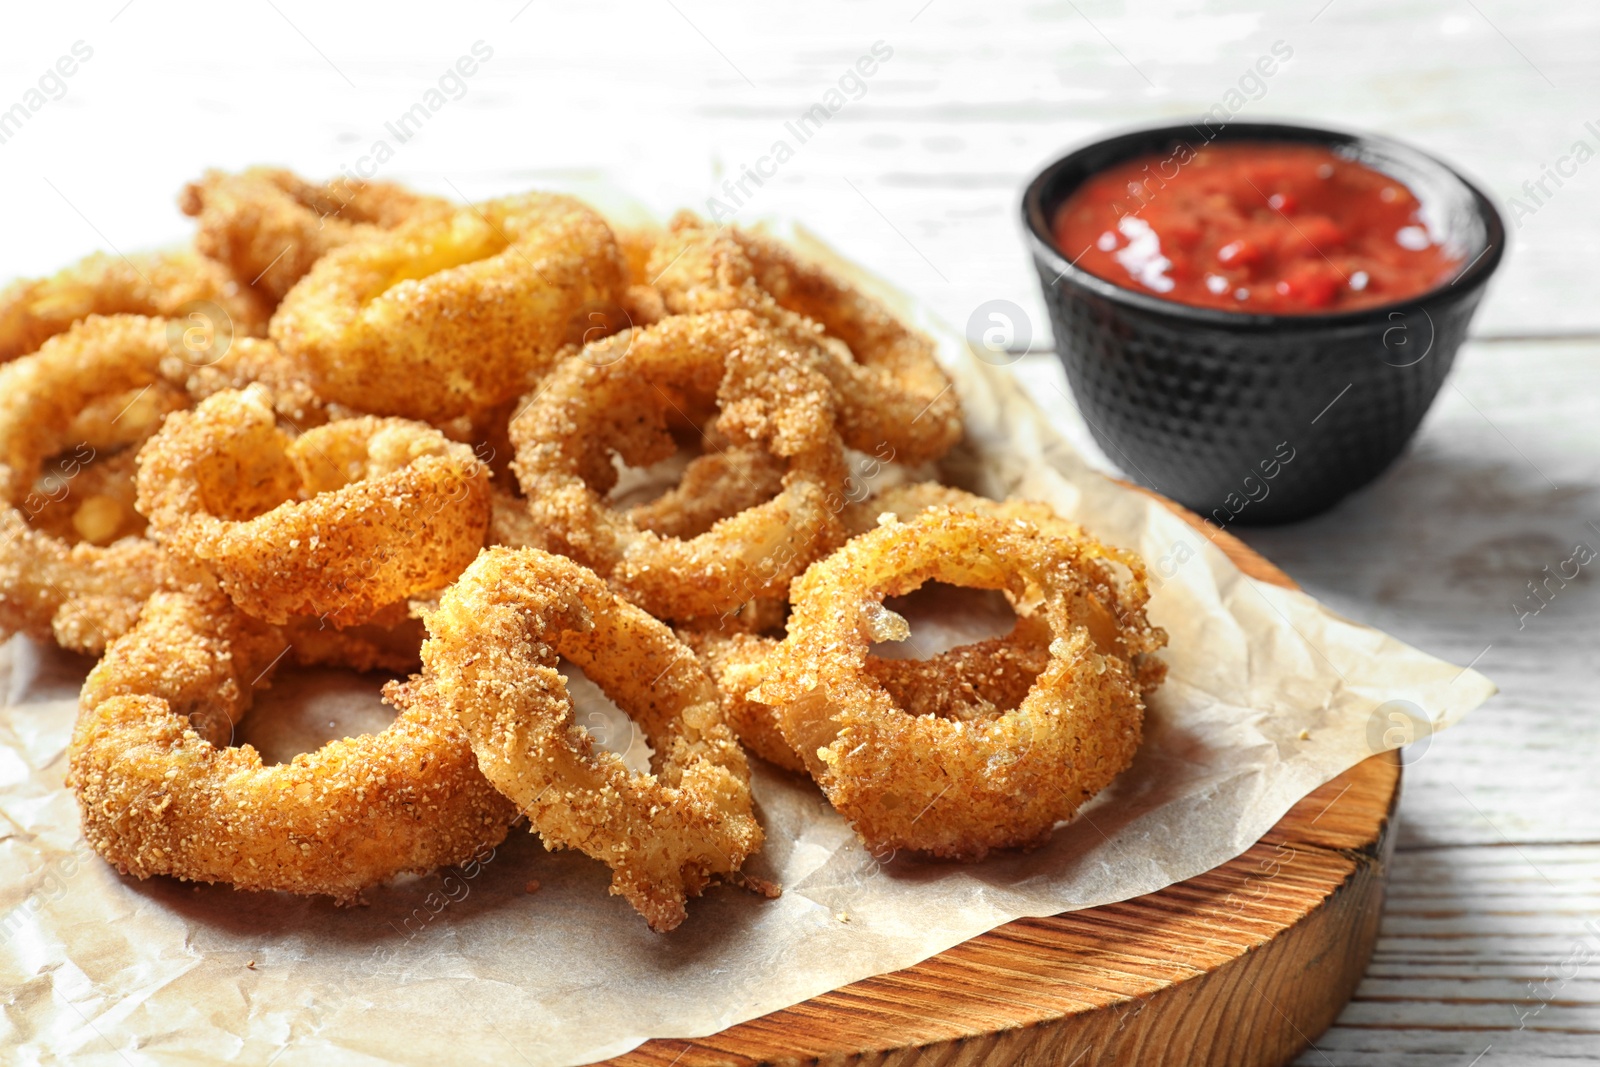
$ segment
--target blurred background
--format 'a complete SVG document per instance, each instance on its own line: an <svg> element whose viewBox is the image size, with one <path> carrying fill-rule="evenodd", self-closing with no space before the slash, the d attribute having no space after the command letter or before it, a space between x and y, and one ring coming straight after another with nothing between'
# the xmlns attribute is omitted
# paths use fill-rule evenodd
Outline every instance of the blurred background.
<svg viewBox="0 0 1600 1067"><path fill-rule="evenodd" d="M1448 1065L1600 1062L1600 935L1584 924L1600 914L1599 659L1600 601L1590 568L1529 616L1531 584L1583 543L1600 550L1600 302L1592 295L1600 237L1600 5L1480 0L1296 0L1292 3L933 0L743 4L705 0L338 5L297 0L251 0L236 5L113 0L11 10L0 43L0 279L48 272L97 248L127 252L184 240L191 228L173 204L180 186L206 168L280 163L317 178L342 172L391 179L464 200L532 188L622 192L661 218L682 207L740 222L791 218L976 336L991 324L975 311L999 299L1024 310L1009 339L1015 369L1060 428L1105 467L1069 400L1020 232L1018 197L1027 177L1067 146L1123 125L1211 115L1288 118L1386 133L1438 154L1476 178L1501 204L1512 243L1454 373L1411 449L1386 476L1315 521L1242 535L1335 609L1490 675L1504 692L1462 727L1410 752L1389 904L1374 966L1341 1021L1297 1062ZM1253 72L1258 56L1291 52L1269 78ZM830 118L803 127L800 115L824 102Z"/></svg>
<svg viewBox="0 0 1600 1067"><path fill-rule="evenodd" d="M1600 10L1581 4L1528 5L1507 0L1304 0L1292 3L1115 3L1104 0L920 0L747 5L691 0L569 5L542 1L364 6L257 0L232 6L151 0L29 7L0 40L0 108L10 107L77 41L94 50L60 92L0 142L0 187L8 210L0 276L42 272L98 247L140 248L182 238L189 230L171 203L181 183L206 168L281 163L317 176L355 170L381 140L394 151L373 173L445 194L478 197L531 187L575 187L606 180L661 214L722 199L744 220L796 216L845 253L912 290L959 327L984 300L1006 298L1029 310L1035 347L1048 348L1048 328L1018 235L1017 193L1029 174L1064 147L1119 125L1191 117L1220 106L1239 118L1288 117L1386 132L1444 156L1477 177L1505 206L1515 196L1530 206L1476 328L1483 336L1582 331L1600 328L1600 306L1582 297L1600 240L1600 165L1579 167L1537 203L1523 189L1581 140L1600 151ZM443 88L444 105L397 136L389 129L481 41L478 71ZM779 164L738 203L721 185L758 166L782 139L794 155ZM802 144L787 126L833 89L847 102ZM1267 79L1249 69L1279 41L1293 56ZM881 57L874 74L839 88L861 56Z"/></svg>

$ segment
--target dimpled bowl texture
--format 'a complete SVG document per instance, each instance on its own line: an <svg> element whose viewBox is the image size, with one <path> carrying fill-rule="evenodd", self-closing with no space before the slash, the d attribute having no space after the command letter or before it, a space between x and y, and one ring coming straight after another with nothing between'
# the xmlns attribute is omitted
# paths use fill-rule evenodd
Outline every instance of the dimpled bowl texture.
<svg viewBox="0 0 1600 1067"><path fill-rule="evenodd" d="M1385 138L1277 123L1232 123L1218 127L1214 121L1126 132L1073 150L1044 169L1028 186L1023 199L1023 220L1066 374L1082 415L1101 448L1129 477L1222 525L1288 522L1324 511L1383 472L1403 450L1441 387L1504 248L1506 231L1494 206L1472 183L1432 156ZM1199 148L1212 140L1318 143L1402 181L1419 197L1428 227L1461 257L1462 266L1448 283L1401 302L1330 315L1265 315L1185 306L1114 284L1073 266L1051 240L1051 222L1057 208L1087 176L1133 156Z"/></svg>

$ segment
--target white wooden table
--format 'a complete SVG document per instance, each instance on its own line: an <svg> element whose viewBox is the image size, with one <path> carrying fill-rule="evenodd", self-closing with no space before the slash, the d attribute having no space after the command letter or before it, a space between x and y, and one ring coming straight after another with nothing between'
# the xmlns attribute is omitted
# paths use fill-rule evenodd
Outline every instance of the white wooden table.
<svg viewBox="0 0 1600 1067"><path fill-rule="evenodd" d="M1413 447L1388 476L1323 519L1243 536L1336 608L1436 653L1475 664L1502 685L1503 695L1429 747L1407 772L1394 881L1377 957L1353 1004L1298 1064L1600 1064L1600 655L1600 595L1591 565L1521 627L1514 606L1581 541L1600 551L1600 314L1593 267L1600 250L1600 161L1574 168L1574 141L1600 152L1600 7L1491 0L1296 0L1292 3L1114 3L1107 0L912 0L741 5L725 1L391 3L382 12L292 0L216 4L104 0L65 11L36 4L8 13L0 50L0 113L19 101L79 41L93 52L0 140L1 277L45 271L96 248L136 249L183 238L188 226L170 206L178 185L205 167L279 161L312 174L367 167L380 139L393 153L375 173L462 198L532 187L622 186L658 214L719 198L741 218L799 217L845 253L914 292L959 326L987 299L1011 299L1029 314L1033 352L1015 367L1067 431L1093 453L1077 417L1053 387L1062 384L1016 219L1020 184L1063 146L1116 125L1190 116L1229 102L1249 66L1279 40L1295 55L1235 111L1239 117L1287 116L1389 132L1449 157L1514 206L1513 245L1456 371ZM804 144L787 126L833 88L845 102ZM437 87L443 104L404 142L387 128ZM478 41L493 54L467 79L439 80ZM871 76L847 76L868 55Z"/></svg>

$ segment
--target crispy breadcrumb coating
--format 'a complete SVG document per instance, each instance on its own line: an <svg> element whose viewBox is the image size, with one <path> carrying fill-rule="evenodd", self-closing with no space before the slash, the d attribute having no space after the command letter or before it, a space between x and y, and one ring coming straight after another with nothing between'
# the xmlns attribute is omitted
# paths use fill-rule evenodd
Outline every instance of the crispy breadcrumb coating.
<svg viewBox="0 0 1600 1067"><path fill-rule="evenodd" d="M465 726L484 772L523 811L549 848L573 847L607 863L613 870L612 893L624 896L658 933L682 923L687 898L699 894L715 876L732 874L762 844L762 831L753 814L745 755L722 718L716 687L694 656L664 625L614 594L597 575L570 560L532 549L487 549L425 619L431 636L423 649L423 682ZM576 721L564 680L556 669L558 656L572 661L634 718L654 751L649 774L632 774L617 755L598 748Z"/></svg>
<svg viewBox="0 0 1600 1067"><path fill-rule="evenodd" d="M329 895L344 903L357 900L362 890L397 874L458 862L502 840L516 812L482 776L459 724L435 711L436 702L397 693L401 715L382 733L338 740L277 766L266 766L252 746L228 747L233 727L251 704L253 689L289 646L281 630L238 613L225 597L162 593L153 596L134 628L114 642L85 683L70 753L69 784L77 793L86 839L121 872L143 878L160 874L251 889Z"/></svg>
<svg viewBox="0 0 1600 1067"><path fill-rule="evenodd" d="M713 228L686 212L673 219L669 235L660 240L652 253L650 272L668 310L676 314L743 307L797 336L832 341L826 348L834 357L823 364L839 396L839 431L848 446L877 455L887 445L901 463L916 464L939 458L962 437L963 427L959 402L950 379L937 362L934 341L904 324L886 307L819 264L805 261L776 240L733 227Z"/></svg>
<svg viewBox="0 0 1600 1067"><path fill-rule="evenodd" d="M535 546L569 556L600 572L623 594L660 617L681 619L733 611L752 599L782 593L791 577L839 542L845 471L841 446L833 425L833 395L826 378L817 371L815 351L765 329L755 315L739 311L672 317L652 327L608 339L561 364L510 425L517 471L533 520L523 532ZM728 441L715 456L696 460L685 480L699 498L670 518L654 505L621 512L606 499L618 476L611 456L642 467L676 454L672 422L711 396L718 408L708 439ZM760 498L775 482L779 491L768 499Z"/></svg>
<svg viewBox="0 0 1600 1067"><path fill-rule="evenodd" d="M482 548L489 521L489 473L468 446L447 440L437 429L409 420L362 417L333 421L292 438L277 427L268 390L253 386L212 396L191 411L174 413L139 454L138 507L149 518L151 535L175 553L213 572L234 602L254 616L279 624L296 615L322 615L341 625L362 622L384 607L449 584Z"/></svg>
<svg viewBox="0 0 1600 1067"><path fill-rule="evenodd" d="M765 677L749 696L775 708L784 738L873 851L907 848L941 857L975 860L998 848L1036 845L1127 766L1139 744L1144 705L1140 661L1151 656L1166 636L1143 618L1142 568L1130 582L1118 581L1107 561L1134 568L1138 560L1094 542L1051 535L1025 519L933 507L908 522L890 520L812 567L794 583L788 635L767 660ZM901 640L910 632L904 619L882 606L883 597L907 593L929 581L1004 590L1017 606L1034 606L1050 629L1049 659L1018 706L997 716L956 719L908 712L865 664L873 640ZM1115 604L1120 642L1109 650L1094 638L1095 618Z"/></svg>
<svg viewBox="0 0 1600 1067"><path fill-rule="evenodd" d="M487 411L524 393L549 369L563 349L624 326L627 320L614 312L623 283L623 260L608 225L596 212L568 196L531 193L421 217L393 230L324 255L285 299L271 322L271 336L285 351L304 362L321 394L360 411L440 422Z"/></svg>

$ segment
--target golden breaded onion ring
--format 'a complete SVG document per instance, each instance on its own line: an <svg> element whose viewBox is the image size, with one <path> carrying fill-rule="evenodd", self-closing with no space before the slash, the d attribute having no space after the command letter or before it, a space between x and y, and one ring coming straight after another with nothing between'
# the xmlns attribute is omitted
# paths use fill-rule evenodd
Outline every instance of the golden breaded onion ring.
<svg viewBox="0 0 1600 1067"><path fill-rule="evenodd" d="M823 364L839 393L839 429L847 446L880 456L886 444L897 461L913 465L939 458L962 437L963 427L960 405L950 379L937 361L934 341L900 321L888 308L819 264L805 261L777 240L733 227L714 228L683 212L652 251L649 270L669 312L684 313L734 308L748 309L799 335L819 335L831 339L834 358Z"/></svg>
<svg viewBox="0 0 1600 1067"><path fill-rule="evenodd" d="M735 873L764 838L752 809L745 756L721 716L716 687L692 653L661 623L614 594L596 574L565 558L531 549L489 548L441 598L438 610L424 617L431 636L423 648L424 682L465 726L484 774L523 811L549 848L575 847L613 868L612 894L623 895L658 933L682 923L687 898L699 894L714 876ZM576 724L565 682L556 669L558 657L567 657L634 718L654 751L649 775L631 773L616 754L597 749L591 736Z"/></svg>
<svg viewBox="0 0 1600 1067"><path fill-rule="evenodd" d="M1049 628L1037 617L1021 617L1010 634L954 647L925 659L892 659L869 654L863 669L888 692L895 705L910 716L932 715L951 720L993 719L1019 704L1049 661ZM767 661L782 639L729 629L682 629L678 636L700 656L722 692L724 715L746 749L779 767L806 774L806 765L783 736L776 709L750 696L767 674Z"/></svg>
<svg viewBox="0 0 1600 1067"><path fill-rule="evenodd" d="M312 183L284 169L254 166L234 175L212 169L180 192L179 209L198 220L197 247L206 255L227 265L237 279L264 295L274 307L327 251L383 232L426 212L446 213L453 208L447 200L418 194L394 184L340 177L326 183Z"/></svg>
<svg viewBox="0 0 1600 1067"><path fill-rule="evenodd" d="M15 282L0 291L0 362L36 351L45 341L92 315L136 315L180 318L186 329L232 336L260 336L266 332L268 310L256 294L236 281L221 264L197 254L192 248L128 256L95 253L49 277Z"/></svg>
<svg viewBox="0 0 1600 1067"><path fill-rule="evenodd" d="M1048 504L1025 499L994 500L932 481L905 483L887 488L862 503L846 507L843 516L848 536L855 537L879 526L886 514L903 523L934 507L988 515L1010 521L1019 520L1036 527L1043 536L1083 541L1091 552L1121 564L1128 575L1119 581L1112 575L1115 594L1110 600L1102 598L1089 616L1090 630L1099 648L1115 650L1134 665L1146 701L1165 678L1165 663L1155 656L1140 654L1140 646L1124 646L1120 629L1129 619L1142 628L1142 607L1148 597L1143 562L1134 554L1099 544L1078 524L1063 518ZM987 642L962 647L974 650L970 658L958 648L945 654L977 668L990 647L1002 674L989 680L987 693L974 690L977 703L966 700L963 685L943 692L935 692L936 680L918 664L938 662L939 656L927 661L872 659L868 667L890 688L901 705L919 715L941 704L951 708L958 717L971 717L962 704L978 707L1007 699L1031 668L1034 676L1044 667L1040 656L1050 641L1049 634L1023 616L1014 632L992 645Z"/></svg>
<svg viewBox="0 0 1600 1067"><path fill-rule="evenodd" d="M290 354L304 361L322 395L362 411L438 422L478 415L523 393L548 369L564 346L622 325L607 317L623 284L623 260L605 219L579 201L565 196L531 193L418 219L385 234L332 251L285 298L271 324L271 336Z"/></svg>
<svg viewBox="0 0 1600 1067"><path fill-rule="evenodd" d="M620 302L630 324L634 326L650 325L665 317L666 311L660 292L651 284L652 274L648 271L652 254L664 231L658 226L614 226L613 230L624 265L626 283Z"/></svg>
<svg viewBox="0 0 1600 1067"><path fill-rule="evenodd" d="M753 599L781 593L795 574L839 542L844 468L828 381L817 370L813 351L769 330L751 313L739 311L675 317L592 345L558 366L510 425L517 473L533 520L523 532L537 547L571 557L601 573L618 591L658 617L680 619L731 612ZM673 423L711 396L719 407L707 436L712 449L685 478L694 483L697 471L718 470L698 488L692 521L672 523L654 506L633 513L615 509L606 497L618 479L612 456L643 467L676 454ZM759 503L751 498L751 484L760 484L748 448L777 460L777 495ZM657 533L635 514L653 515L649 523L670 532Z"/></svg>
<svg viewBox="0 0 1600 1067"><path fill-rule="evenodd" d="M139 454L138 507L147 516L151 535L177 554L208 568L243 611L277 624L297 615L323 615L341 626L364 621L384 607L446 585L462 571L482 546L489 521L489 474L466 445L450 441L432 427L406 420L363 417L333 421L292 438L278 428L267 391L255 387L213 395L190 412L175 412Z"/></svg>
<svg viewBox="0 0 1600 1067"><path fill-rule="evenodd" d="M874 852L906 848L941 857L977 860L996 848L1035 846L1129 764L1139 743L1144 706L1138 662L1165 641L1143 616L1144 592L1136 557L1084 540L1049 536L1031 522L936 507L905 523L893 522L854 539L794 582L787 637L768 660L766 677L751 695L776 709L781 732L836 807ZM901 640L910 632L904 619L883 607L883 597L912 591L928 581L1004 590L1015 603L1040 615L1050 628L1049 661L1018 706L996 717L965 720L910 714L897 706L884 683L863 668L873 640ZM1104 648L1093 637L1094 618L1114 604L1119 618L1118 643ZM1133 582L1119 582L1107 563L1114 560L1134 570Z"/></svg>
<svg viewBox="0 0 1600 1067"><path fill-rule="evenodd" d="M933 715L952 720L992 719L1018 705L1048 663L1051 634L1042 617L1021 615L1009 634L957 646L923 659L886 658L869 653L863 669L887 691L897 707L911 715ZM775 709L749 696L765 677L767 659L781 640L761 631L782 629L784 622L769 610L763 625L741 633L738 619L692 620L679 631L680 638L698 653L723 692L725 715L747 749L780 767L805 773L805 764L783 738ZM876 528L885 515L903 523L933 506L1027 520L1058 537L1086 537L1081 528L1057 516L1048 505L1022 500L995 501L932 481L891 486L865 501L848 505L842 514L848 535L854 537ZM1140 689L1149 697L1164 675L1164 665L1154 657L1139 657ZM1113 614L1095 616L1095 639L1110 648L1117 641Z"/></svg>
<svg viewBox="0 0 1600 1067"><path fill-rule="evenodd" d="M157 593L133 629L112 643L85 683L69 755L68 783L77 793L85 838L123 874L226 883L244 889L330 895L340 902L356 901L362 890L398 874L456 863L502 840L516 811L483 777L459 724L403 691L391 695L402 710L395 722L380 733L338 740L282 765L266 766L252 746L229 747L233 729L253 700L253 690L283 656L289 642L279 629L243 615L220 594Z"/></svg>
<svg viewBox="0 0 1600 1067"><path fill-rule="evenodd" d="M194 352L173 340L173 321L122 315L90 318L46 342L39 351L0 367L0 634L23 632L73 650L98 654L109 639L126 630L151 592L175 581L172 563L158 545L143 537L104 537L128 527L116 492L91 492L96 476L74 481L93 462L118 463L117 449L135 447L157 428L164 413L224 388L256 381L268 383L285 416L315 422L323 413L270 342L238 337L211 362L196 365ZM73 543L60 523L33 524L46 508L73 508L72 521L83 540ZM37 487L46 460L66 455L65 464L52 473L60 494Z"/></svg>

